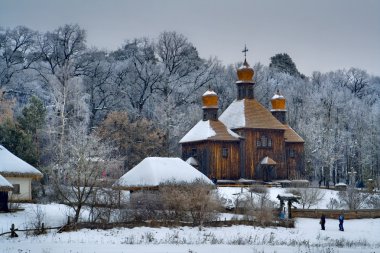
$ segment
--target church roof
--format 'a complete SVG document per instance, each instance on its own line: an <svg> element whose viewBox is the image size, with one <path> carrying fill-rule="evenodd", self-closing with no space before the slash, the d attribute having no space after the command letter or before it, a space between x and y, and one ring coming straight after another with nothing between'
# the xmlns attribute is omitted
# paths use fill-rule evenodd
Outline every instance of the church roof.
<svg viewBox="0 0 380 253"><path fill-rule="evenodd" d="M241 100L236 100L220 115L219 120L224 123L227 127L231 129L246 128L271 129L278 129L285 130L286 128L283 124L276 119L266 108L257 101L253 99L243 99Z"/></svg>
<svg viewBox="0 0 380 253"><path fill-rule="evenodd" d="M210 120L205 121L201 120L181 139L179 143L183 143L201 141L209 140L220 141L238 141L240 136L229 129L220 121Z"/></svg>
<svg viewBox="0 0 380 253"><path fill-rule="evenodd" d="M304 143L304 141L289 125L285 124L286 129L284 134L285 140L285 142L300 143Z"/></svg>
<svg viewBox="0 0 380 253"><path fill-rule="evenodd" d="M9 151L4 147L0 144L0 174L5 177L23 177L42 178L43 174L38 170L26 162L16 156Z"/></svg>

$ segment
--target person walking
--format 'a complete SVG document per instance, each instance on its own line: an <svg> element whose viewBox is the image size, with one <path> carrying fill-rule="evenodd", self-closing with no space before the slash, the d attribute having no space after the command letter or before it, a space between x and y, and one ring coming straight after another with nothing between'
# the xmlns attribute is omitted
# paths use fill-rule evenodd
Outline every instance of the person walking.
<svg viewBox="0 0 380 253"><path fill-rule="evenodd" d="M326 219L324 214L322 214L320 220L321 230L325 230L325 225Z"/></svg>
<svg viewBox="0 0 380 253"><path fill-rule="evenodd" d="M342 213L339 217L339 229L340 231L344 231L343 225L344 219L344 217Z"/></svg>

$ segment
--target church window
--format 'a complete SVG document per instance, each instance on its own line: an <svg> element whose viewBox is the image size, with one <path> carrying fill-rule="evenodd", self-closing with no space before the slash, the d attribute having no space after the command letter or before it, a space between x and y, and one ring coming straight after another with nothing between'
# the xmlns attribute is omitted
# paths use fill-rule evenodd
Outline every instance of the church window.
<svg viewBox="0 0 380 253"><path fill-rule="evenodd" d="M267 137L266 135L262 135L259 139L256 140L256 146L259 148L271 148L273 143L272 144L272 139Z"/></svg>
<svg viewBox="0 0 380 253"><path fill-rule="evenodd" d="M222 157L227 158L228 156L228 148L223 147L222 150Z"/></svg>
<svg viewBox="0 0 380 253"><path fill-rule="evenodd" d="M266 136L264 135L262 136L261 137L261 141L262 147L267 147L268 140Z"/></svg>
<svg viewBox="0 0 380 253"><path fill-rule="evenodd" d="M256 146L259 147L261 147L261 142L259 138L256 142Z"/></svg>

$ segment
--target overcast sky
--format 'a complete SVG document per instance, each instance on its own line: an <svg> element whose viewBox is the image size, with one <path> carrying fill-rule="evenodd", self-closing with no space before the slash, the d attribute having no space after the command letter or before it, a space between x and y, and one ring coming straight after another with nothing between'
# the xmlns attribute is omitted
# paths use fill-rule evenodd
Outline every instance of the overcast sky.
<svg viewBox="0 0 380 253"><path fill-rule="evenodd" d="M227 65L243 60L242 50L245 43L249 49L247 60L252 65L257 62L268 64L269 58L277 53L288 53L295 62L300 72L309 75L316 70L323 72L345 68L356 67L367 70L371 74L380 75L380 0L280 0L276 1L272 0L193 0L189 1L173 0L60 0L0 0L0 24L3 28L23 25L42 32L55 29L64 24L78 24L87 31L87 44L101 49L113 50L121 46L125 40L144 36L152 38L156 38L160 32L174 30L183 34L194 44L203 58L215 56Z"/></svg>

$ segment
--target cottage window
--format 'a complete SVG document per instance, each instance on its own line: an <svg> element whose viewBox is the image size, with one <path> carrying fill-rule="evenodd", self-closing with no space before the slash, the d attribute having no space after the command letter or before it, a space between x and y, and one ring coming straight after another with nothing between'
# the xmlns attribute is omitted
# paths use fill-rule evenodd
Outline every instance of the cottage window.
<svg viewBox="0 0 380 253"><path fill-rule="evenodd" d="M12 193L15 194L20 194L20 184L13 184L13 188Z"/></svg>
<svg viewBox="0 0 380 253"><path fill-rule="evenodd" d="M222 157L227 158L228 156L228 149L224 147L222 149Z"/></svg>
<svg viewBox="0 0 380 253"><path fill-rule="evenodd" d="M272 147L272 141L269 137L268 140L268 147Z"/></svg>
<svg viewBox="0 0 380 253"><path fill-rule="evenodd" d="M203 120L206 121L207 115L205 111L203 114Z"/></svg>
<svg viewBox="0 0 380 253"><path fill-rule="evenodd" d="M198 156L197 155L197 149L196 148L192 148L191 152L191 156L194 157Z"/></svg>

